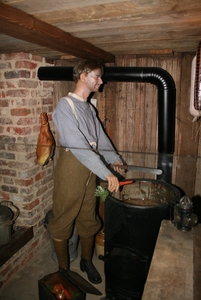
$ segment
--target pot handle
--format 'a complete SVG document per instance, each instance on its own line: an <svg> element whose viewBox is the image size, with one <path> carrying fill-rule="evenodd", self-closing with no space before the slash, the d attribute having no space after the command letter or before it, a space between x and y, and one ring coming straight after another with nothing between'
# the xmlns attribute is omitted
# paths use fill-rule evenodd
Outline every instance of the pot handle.
<svg viewBox="0 0 201 300"><path fill-rule="evenodd" d="M12 220L11 221L13 224L18 217L20 212L18 207L14 205L12 201L10 201L4 200L6 201L2 201L1 200L0 205L3 203L9 204L8 203L15 208L17 212L13 214L15 215L14 216Z"/></svg>
<svg viewBox="0 0 201 300"><path fill-rule="evenodd" d="M13 219L12 220L13 224L18 217L20 213L20 211L18 207L16 206L11 202L11 206L12 204L13 208L14 206L17 211L16 215L14 214L15 215Z"/></svg>

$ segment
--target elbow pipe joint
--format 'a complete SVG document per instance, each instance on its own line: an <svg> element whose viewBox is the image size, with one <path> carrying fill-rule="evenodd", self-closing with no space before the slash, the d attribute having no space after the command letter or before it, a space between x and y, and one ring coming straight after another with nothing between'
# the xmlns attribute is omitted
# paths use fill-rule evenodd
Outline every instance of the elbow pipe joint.
<svg viewBox="0 0 201 300"><path fill-rule="evenodd" d="M175 86L174 81L170 74L165 70L160 68L152 67L106 67L105 66L104 71L103 81L110 82L108 81L115 82L145 82L149 83L154 84L158 87L158 89L164 90L169 89L175 89Z"/></svg>

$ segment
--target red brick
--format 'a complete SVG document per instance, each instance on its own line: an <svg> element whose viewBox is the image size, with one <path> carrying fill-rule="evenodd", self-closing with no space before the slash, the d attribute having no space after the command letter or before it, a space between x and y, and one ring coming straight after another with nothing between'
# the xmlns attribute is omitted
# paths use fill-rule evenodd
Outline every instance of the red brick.
<svg viewBox="0 0 201 300"><path fill-rule="evenodd" d="M25 68L29 69L33 70L31 69L36 69L38 65L36 64L38 63L34 63L29 61L16 61L15 66L17 68Z"/></svg>
<svg viewBox="0 0 201 300"><path fill-rule="evenodd" d="M21 266L26 265L33 257L33 253L29 253L25 258L25 259L21 261Z"/></svg>
<svg viewBox="0 0 201 300"><path fill-rule="evenodd" d="M27 218L23 218L23 226L33 226L37 223L40 218L40 215L36 214L38 215L35 215L32 219L29 214L29 218L25 219Z"/></svg>
<svg viewBox="0 0 201 300"><path fill-rule="evenodd" d="M4 200L10 200L10 195L9 194L2 191L0 191L1 198L0 196L0 198Z"/></svg>
<svg viewBox="0 0 201 300"><path fill-rule="evenodd" d="M19 80L18 85L20 88L37 88L38 86L38 81L24 80Z"/></svg>
<svg viewBox="0 0 201 300"><path fill-rule="evenodd" d="M43 105L53 104L53 98L44 98L43 101Z"/></svg>
<svg viewBox="0 0 201 300"><path fill-rule="evenodd" d="M12 52L14 53L6 54L5 55L5 60L9 60L24 59L30 59L30 54L23 52Z"/></svg>
<svg viewBox="0 0 201 300"><path fill-rule="evenodd" d="M11 177L7 177L5 178L4 179L4 183L7 184L13 184L13 179Z"/></svg>
<svg viewBox="0 0 201 300"><path fill-rule="evenodd" d="M47 183L52 181L53 179L52 174L50 174L50 175L45 177L42 181L42 184L47 184Z"/></svg>
<svg viewBox="0 0 201 300"><path fill-rule="evenodd" d="M54 83L52 81L48 82L50 81L44 81L43 84L43 88L53 88L54 87Z"/></svg>
<svg viewBox="0 0 201 300"><path fill-rule="evenodd" d="M10 161L8 162L7 163L8 167L11 168L16 168L20 170L21 168L21 166L18 161Z"/></svg>
<svg viewBox="0 0 201 300"><path fill-rule="evenodd" d="M0 143L0 150L5 150L6 148L5 149L5 144L1 142Z"/></svg>
<svg viewBox="0 0 201 300"><path fill-rule="evenodd" d="M52 113L50 114L48 114L48 121L51 122L52 120ZM51 112L52 112L52 111L51 110Z"/></svg>
<svg viewBox="0 0 201 300"><path fill-rule="evenodd" d="M33 242L35 243L32 243L28 250L27 249L28 253L32 251L39 243L39 239L37 239Z"/></svg>
<svg viewBox="0 0 201 300"><path fill-rule="evenodd" d="M16 90L9 90L6 92L6 96L15 97L25 97L29 95L29 90L25 89L20 89L22 90L18 89L14 89Z"/></svg>
<svg viewBox="0 0 201 300"><path fill-rule="evenodd" d="M37 72L33 71L32 74L32 79L38 78L37 77Z"/></svg>
<svg viewBox="0 0 201 300"><path fill-rule="evenodd" d="M44 59L40 56L34 55L32 55L32 60L39 61L37 62L42 62L43 60Z"/></svg>
<svg viewBox="0 0 201 300"><path fill-rule="evenodd" d="M2 157L0 158L9 159L15 159L15 155L11 153L3 152L1 152L0 156Z"/></svg>
<svg viewBox="0 0 201 300"><path fill-rule="evenodd" d="M34 126L33 129L34 134L35 133L39 133L40 131L41 126Z"/></svg>
<svg viewBox="0 0 201 300"><path fill-rule="evenodd" d="M2 136L2 140L1 141L7 144L14 143L16 142L16 138L14 137L10 137L12 136L4 135L6 136ZM0 138L1 140L1 135Z"/></svg>
<svg viewBox="0 0 201 300"><path fill-rule="evenodd" d="M9 101L7 100L0 100L0 107L9 107Z"/></svg>
<svg viewBox="0 0 201 300"><path fill-rule="evenodd" d="M48 120L51 121L52 121L52 116L53 106L48 106L48 113L51 113L47 115L49 115L49 116Z"/></svg>
<svg viewBox="0 0 201 300"><path fill-rule="evenodd" d="M18 98L17 99L11 100L11 105L15 107L17 106L18 107L25 106L29 106L30 105L30 101L28 99Z"/></svg>
<svg viewBox="0 0 201 300"><path fill-rule="evenodd" d="M32 115L35 116L35 110L36 109L32 108Z"/></svg>
<svg viewBox="0 0 201 300"><path fill-rule="evenodd" d="M15 83L14 85L14 82L11 82L7 81L6 84L7 88L16 88L17 87Z"/></svg>
<svg viewBox="0 0 201 300"><path fill-rule="evenodd" d="M39 196L46 192L47 190L47 186L45 186L41 187L37 192L36 195Z"/></svg>
<svg viewBox="0 0 201 300"><path fill-rule="evenodd" d="M17 185L24 186L29 186L33 184L33 178L32 178L28 180L24 179L16 179L15 182Z"/></svg>
<svg viewBox="0 0 201 300"><path fill-rule="evenodd" d="M6 88L5 87L5 82L0 82L0 89Z"/></svg>
<svg viewBox="0 0 201 300"><path fill-rule="evenodd" d="M18 151L18 149L21 149L19 148L21 147L16 144L8 144L7 146L7 150L10 151Z"/></svg>
<svg viewBox="0 0 201 300"><path fill-rule="evenodd" d="M39 173L35 176L35 180L36 182L44 178L45 178L46 174L46 171L43 171Z"/></svg>
<svg viewBox="0 0 201 300"><path fill-rule="evenodd" d="M21 118L17 121L17 125L32 125L37 123L37 120L33 118Z"/></svg>
<svg viewBox="0 0 201 300"><path fill-rule="evenodd" d="M31 114L31 110L27 108L22 108L20 109L11 109L11 115L14 116L26 116L30 114Z"/></svg>
<svg viewBox="0 0 201 300"><path fill-rule="evenodd" d="M13 186L2 185L1 187L2 191L8 192L11 193L18 193L18 188Z"/></svg>
<svg viewBox="0 0 201 300"><path fill-rule="evenodd" d="M21 78L30 78L30 71L26 70L18 70L14 71L13 70L5 72L4 71L4 76L6 79Z"/></svg>
<svg viewBox="0 0 201 300"><path fill-rule="evenodd" d="M1 62L0 65L0 69L4 70L7 69L11 69L12 67L11 63L9 62Z"/></svg>
<svg viewBox="0 0 201 300"><path fill-rule="evenodd" d="M53 175L52 169L50 164L48 168L46 168L47 175L51 175L49 174ZM53 163L53 162L52 161L52 163Z"/></svg>
<svg viewBox="0 0 201 300"><path fill-rule="evenodd" d="M3 175L9 176L16 177L16 171L14 170L4 169L0 169L0 174Z"/></svg>
<svg viewBox="0 0 201 300"><path fill-rule="evenodd" d="M24 155L24 159L28 161L29 160L32 158L36 159L34 158L36 158L36 152L35 151L31 153L30 153L25 156ZM35 162L35 160L33 161ZM35 175L35 174L34 173L34 175Z"/></svg>
<svg viewBox="0 0 201 300"><path fill-rule="evenodd" d="M25 127L21 128L17 127L13 128L15 127L10 128L12 127L7 127L7 132L15 134L23 135L27 135L31 134L31 128L29 127Z"/></svg>
<svg viewBox="0 0 201 300"><path fill-rule="evenodd" d="M30 195L18 195L18 199L21 203L21 201L25 203L27 203L31 202L34 197L34 195L32 194ZM15 198L16 200L16 196L15 194Z"/></svg>
<svg viewBox="0 0 201 300"><path fill-rule="evenodd" d="M50 197L50 201L51 199L52 201L53 189L52 183L48 185L48 189L46 194L45 192L45 198Z"/></svg>
<svg viewBox="0 0 201 300"><path fill-rule="evenodd" d="M32 202L25 205L23 207L24 210L31 210L35 207L39 205L40 202L38 198L36 200L32 201Z"/></svg>
<svg viewBox="0 0 201 300"><path fill-rule="evenodd" d="M28 100L28 105L30 106L34 106L38 105L38 101L39 100L35 99L32 98ZM35 111L35 110L34 109L34 111Z"/></svg>
<svg viewBox="0 0 201 300"><path fill-rule="evenodd" d="M36 228L38 229L39 228L43 226L43 220L41 219L38 223ZM44 213L46 216L45 210ZM48 211L51 209L47 210Z"/></svg>
<svg viewBox="0 0 201 300"><path fill-rule="evenodd" d="M13 124L11 119L7 118L1 118L0 120L0 124L4 125Z"/></svg>
<svg viewBox="0 0 201 300"><path fill-rule="evenodd" d="M41 113L41 108L39 107L37 108L36 109L36 115L38 115L38 117ZM43 113L47 113L47 107L43 107Z"/></svg>
<svg viewBox="0 0 201 300"><path fill-rule="evenodd" d="M35 176L35 175L38 171L39 166L36 166L38 167L28 171L23 171L22 174L23 174L23 178L29 178L33 176ZM25 170L25 166L26 168L30 166L27 164L27 165L24 163L21 164L22 168L19 169L21 170ZM19 176L21 176L21 172L20 171Z"/></svg>

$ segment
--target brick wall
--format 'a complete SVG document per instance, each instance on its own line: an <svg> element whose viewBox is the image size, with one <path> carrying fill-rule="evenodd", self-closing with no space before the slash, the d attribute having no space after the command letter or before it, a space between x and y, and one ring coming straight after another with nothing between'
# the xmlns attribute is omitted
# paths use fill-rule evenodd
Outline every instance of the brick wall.
<svg viewBox="0 0 201 300"><path fill-rule="evenodd" d="M45 62L44 58L25 53L11 53L13 54L0 55L0 201L7 200L12 201L20 210L20 214L16 221L16 226L33 226L34 238L28 243L0 268L0 282L6 282L11 276L11 275L18 271L35 256L38 251L50 240L47 231L43 226L42 221L45 215L52 205L53 177L53 164L51 161L47 166L42 167L37 164L36 149L37 141L40 129L40 119L41 107L43 108L43 112L47 112L50 128L52 128L53 92L53 82L40 81L37 77L37 71L40 66L45 66L50 65Z"/></svg>

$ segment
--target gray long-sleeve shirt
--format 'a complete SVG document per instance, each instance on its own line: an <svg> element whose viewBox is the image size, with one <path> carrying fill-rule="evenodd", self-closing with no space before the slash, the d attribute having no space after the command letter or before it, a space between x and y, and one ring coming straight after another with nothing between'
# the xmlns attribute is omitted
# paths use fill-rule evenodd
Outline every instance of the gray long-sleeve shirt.
<svg viewBox="0 0 201 300"><path fill-rule="evenodd" d="M103 156L107 163L113 163L121 159L119 155L118 155L113 147L111 142L105 133L99 120L96 115L95 109L81 98L74 94L70 93L69 92L68 96L73 102L75 110L76 118L69 103L65 98L61 98L57 105L57 106L52 115L53 120L56 126L59 133L59 140L62 146L70 149L70 150L79 161L94 173L103 180L106 180L108 175L111 174L110 170L107 168L100 158L100 156L92 150L91 144L95 143L97 146L96 148L101 155Z"/></svg>

